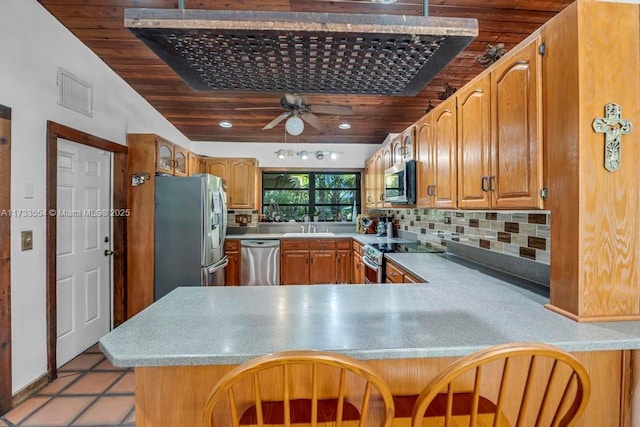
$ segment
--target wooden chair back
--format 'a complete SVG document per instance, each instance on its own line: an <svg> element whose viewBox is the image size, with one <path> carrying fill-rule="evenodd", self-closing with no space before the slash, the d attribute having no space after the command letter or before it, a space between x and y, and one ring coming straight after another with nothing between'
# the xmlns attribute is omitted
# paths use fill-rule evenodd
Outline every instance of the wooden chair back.
<svg viewBox="0 0 640 427"><path fill-rule="evenodd" d="M494 346L471 354L456 361L435 377L422 392L415 403L412 416L412 427L443 425L447 427L457 425L482 426L572 426L585 409L590 395L590 379L586 370L579 361L570 354L552 346L534 343L510 343ZM436 413L441 420L434 424L434 418L428 419ZM460 424L460 414L464 414L464 424Z"/></svg>
<svg viewBox="0 0 640 427"><path fill-rule="evenodd" d="M283 426L290 427L302 425L309 426L364 427L374 426L391 427L394 411L392 395L384 380L362 362L346 356L327 352L313 351L288 351L263 356L248 361L236 367L219 380L209 396L204 413L204 425L209 427L220 426Z"/></svg>

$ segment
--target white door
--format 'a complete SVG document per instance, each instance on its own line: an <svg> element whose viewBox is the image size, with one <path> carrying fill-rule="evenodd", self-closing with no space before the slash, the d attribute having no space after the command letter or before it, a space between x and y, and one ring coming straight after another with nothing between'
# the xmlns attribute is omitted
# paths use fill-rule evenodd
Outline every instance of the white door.
<svg viewBox="0 0 640 427"><path fill-rule="evenodd" d="M111 204L111 153L65 140L58 139L57 178L57 367L61 366L94 344L111 329L111 257L104 251L111 249L110 210Z"/></svg>

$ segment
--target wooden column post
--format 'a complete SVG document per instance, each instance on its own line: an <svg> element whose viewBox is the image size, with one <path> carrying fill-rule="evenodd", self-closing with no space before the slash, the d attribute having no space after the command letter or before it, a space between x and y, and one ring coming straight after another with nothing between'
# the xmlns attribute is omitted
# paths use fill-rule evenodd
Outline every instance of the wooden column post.
<svg viewBox="0 0 640 427"><path fill-rule="evenodd" d="M640 77L640 5L579 0L549 22L542 30L546 50L543 60L544 126L548 196L546 207L551 210L551 300L549 308L579 321L600 321L640 319ZM623 118L629 120L635 128L629 135L622 135L621 167L614 173L604 168L604 135L593 130L593 120L605 115L605 105L615 103L621 106Z"/></svg>

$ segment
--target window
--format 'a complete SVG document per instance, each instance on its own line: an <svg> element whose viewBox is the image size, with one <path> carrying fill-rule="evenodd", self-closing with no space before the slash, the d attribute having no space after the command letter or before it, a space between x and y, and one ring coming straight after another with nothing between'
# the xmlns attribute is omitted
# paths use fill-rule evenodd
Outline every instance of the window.
<svg viewBox="0 0 640 427"><path fill-rule="evenodd" d="M262 188L263 214L267 219L288 221L292 219L301 222L306 213L312 218L317 215L320 221L352 220L355 202L356 216L360 209L360 186L361 178L359 172L262 172Z"/></svg>

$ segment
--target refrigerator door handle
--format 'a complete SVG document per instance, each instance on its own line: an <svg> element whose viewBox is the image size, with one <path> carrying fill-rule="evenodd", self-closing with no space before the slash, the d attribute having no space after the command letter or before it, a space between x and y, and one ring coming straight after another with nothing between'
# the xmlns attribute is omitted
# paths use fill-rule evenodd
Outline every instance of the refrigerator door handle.
<svg viewBox="0 0 640 427"><path fill-rule="evenodd" d="M225 256L220 264L214 265L210 267L209 266L208 273L211 274L212 274L217 271L221 269L222 269L228 265L229 261L227 256Z"/></svg>

